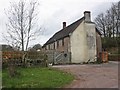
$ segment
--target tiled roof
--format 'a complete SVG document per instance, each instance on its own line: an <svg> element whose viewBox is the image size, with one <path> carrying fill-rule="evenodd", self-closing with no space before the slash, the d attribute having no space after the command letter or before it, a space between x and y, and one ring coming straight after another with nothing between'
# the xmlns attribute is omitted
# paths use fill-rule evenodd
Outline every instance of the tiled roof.
<svg viewBox="0 0 120 90"><path fill-rule="evenodd" d="M82 18L73 23L65 28L55 33L43 46L44 48L44 46L54 42L55 41L56 41L65 37L69 36L69 34L73 32L80 24L84 19L84 17L82 17Z"/></svg>
<svg viewBox="0 0 120 90"><path fill-rule="evenodd" d="M54 42L63 38L69 36L69 34L73 32L81 23L84 19L84 17L82 17L82 18L76 21L65 28L64 28L61 30L55 33L43 46L44 48L44 46ZM100 36L101 34L101 33L96 27L96 31ZM90 23L94 23L92 22L87 22Z"/></svg>

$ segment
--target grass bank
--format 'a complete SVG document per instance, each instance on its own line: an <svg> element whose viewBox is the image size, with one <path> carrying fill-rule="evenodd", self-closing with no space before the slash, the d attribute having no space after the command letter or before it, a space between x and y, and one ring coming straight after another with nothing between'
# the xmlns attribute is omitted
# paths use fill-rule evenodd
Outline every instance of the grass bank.
<svg viewBox="0 0 120 90"><path fill-rule="evenodd" d="M31 67L33 68L20 68L16 71L20 72L20 75L16 76L13 78L9 77L7 70L3 70L2 75L2 84L3 88L51 88L62 87L67 84L68 84L74 79L73 75L66 73L63 72L55 69L47 68L38 68L40 67L35 68Z"/></svg>

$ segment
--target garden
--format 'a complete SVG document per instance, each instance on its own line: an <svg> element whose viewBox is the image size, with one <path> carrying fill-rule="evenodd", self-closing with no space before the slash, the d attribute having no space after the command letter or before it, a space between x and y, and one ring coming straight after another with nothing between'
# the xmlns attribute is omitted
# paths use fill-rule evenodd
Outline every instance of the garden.
<svg viewBox="0 0 120 90"><path fill-rule="evenodd" d="M63 87L63 86L72 82L74 78L74 76L69 73L64 72L57 69L52 68L52 67L47 65L46 62L47 58L45 54L40 52L27 52L27 53L25 57L25 65L24 67L24 62L21 62L21 58L22 58L21 52L3 52L3 60L2 77L2 88L58 88Z"/></svg>
<svg viewBox="0 0 120 90"><path fill-rule="evenodd" d="M60 70L50 68L36 67L30 67L28 68L17 68L17 72L15 76L14 77L10 77L8 73L8 70L7 69L3 69L2 74L2 88L59 88L64 86L65 85L70 83L74 78L74 76L68 73L62 72L64 71L58 71Z"/></svg>

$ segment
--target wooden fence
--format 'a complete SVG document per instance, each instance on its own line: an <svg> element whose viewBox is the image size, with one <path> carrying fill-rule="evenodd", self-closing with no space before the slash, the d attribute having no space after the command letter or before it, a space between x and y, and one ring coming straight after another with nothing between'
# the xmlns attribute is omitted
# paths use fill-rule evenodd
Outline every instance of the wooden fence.
<svg viewBox="0 0 120 90"><path fill-rule="evenodd" d="M35 65L46 66L46 62L47 58L45 53L43 52L38 52L34 51L34 52L29 51L31 52L26 51L28 52L16 51L6 51L2 52L2 62L3 66L5 66L10 63L12 63L18 66L22 66L23 64L23 56L25 61L25 62L27 66Z"/></svg>

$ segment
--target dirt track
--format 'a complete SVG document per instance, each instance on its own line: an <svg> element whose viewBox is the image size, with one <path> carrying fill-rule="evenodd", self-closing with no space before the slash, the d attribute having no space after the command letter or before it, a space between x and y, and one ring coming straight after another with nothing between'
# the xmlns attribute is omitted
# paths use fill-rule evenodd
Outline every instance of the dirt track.
<svg viewBox="0 0 120 90"><path fill-rule="evenodd" d="M69 72L76 76L75 80L69 85L65 86L65 88L118 88L118 62L108 62L110 63L100 64L91 64L87 65L89 64L83 65L57 65L52 67L57 68L59 68L57 69L63 70L67 72Z"/></svg>

